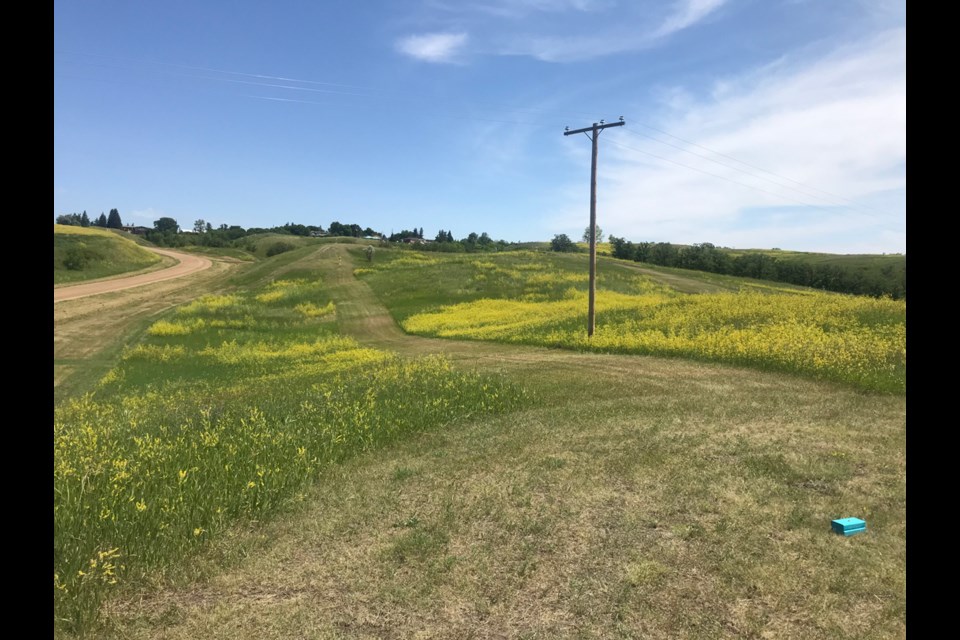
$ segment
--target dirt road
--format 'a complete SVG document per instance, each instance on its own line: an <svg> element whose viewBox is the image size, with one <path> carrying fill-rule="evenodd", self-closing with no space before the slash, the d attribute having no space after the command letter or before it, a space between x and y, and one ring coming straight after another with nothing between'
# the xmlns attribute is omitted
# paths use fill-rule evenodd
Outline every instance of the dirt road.
<svg viewBox="0 0 960 640"><path fill-rule="evenodd" d="M212 264L210 259L195 255L162 249L147 248L158 254L176 259L179 263L169 268L142 274L74 285L54 289L54 303L115 291L132 288L185 276L209 268Z"/></svg>
<svg viewBox="0 0 960 640"><path fill-rule="evenodd" d="M75 393L91 384L113 366L128 337L145 328L157 314L202 295L218 290L229 274L239 266L235 261L218 259L211 260L183 253L161 250L168 258L182 260L176 266L147 273L54 289L54 387L55 399Z"/></svg>

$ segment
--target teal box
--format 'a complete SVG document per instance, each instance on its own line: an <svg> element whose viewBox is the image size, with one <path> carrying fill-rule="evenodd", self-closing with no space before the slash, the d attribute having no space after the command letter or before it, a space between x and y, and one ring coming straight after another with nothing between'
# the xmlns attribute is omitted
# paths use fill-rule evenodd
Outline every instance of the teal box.
<svg viewBox="0 0 960 640"><path fill-rule="evenodd" d="M856 518L850 517L833 520L831 523L832 529L835 533L842 534L845 536L851 536L866 530L866 521Z"/></svg>

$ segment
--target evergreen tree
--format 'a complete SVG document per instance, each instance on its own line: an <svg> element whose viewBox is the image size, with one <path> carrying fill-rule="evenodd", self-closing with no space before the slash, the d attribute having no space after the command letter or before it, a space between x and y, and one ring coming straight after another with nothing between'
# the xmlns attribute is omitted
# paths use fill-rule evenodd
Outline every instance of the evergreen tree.
<svg viewBox="0 0 960 640"><path fill-rule="evenodd" d="M122 229L123 225L118 210L115 208L110 210L109 215L107 219L106 226L109 228L118 229Z"/></svg>
<svg viewBox="0 0 960 640"><path fill-rule="evenodd" d="M107 227L107 218L103 212L102 212L98 219L96 223L97 226L105 228Z"/></svg>
<svg viewBox="0 0 960 640"><path fill-rule="evenodd" d="M81 217L81 226L84 227L89 227L90 225L90 220L86 211L84 210Z"/></svg>

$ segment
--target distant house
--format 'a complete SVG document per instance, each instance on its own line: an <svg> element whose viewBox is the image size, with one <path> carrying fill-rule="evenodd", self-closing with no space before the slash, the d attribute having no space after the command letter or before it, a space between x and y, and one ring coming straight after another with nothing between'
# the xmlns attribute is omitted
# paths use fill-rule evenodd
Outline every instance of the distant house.
<svg viewBox="0 0 960 640"><path fill-rule="evenodd" d="M142 226L126 226L126 225L121 228L127 232L134 235L144 235L148 232L153 230L151 228Z"/></svg>
<svg viewBox="0 0 960 640"><path fill-rule="evenodd" d="M408 237L401 240L405 243L410 244L428 244L434 241L428 239Z"/></svg>

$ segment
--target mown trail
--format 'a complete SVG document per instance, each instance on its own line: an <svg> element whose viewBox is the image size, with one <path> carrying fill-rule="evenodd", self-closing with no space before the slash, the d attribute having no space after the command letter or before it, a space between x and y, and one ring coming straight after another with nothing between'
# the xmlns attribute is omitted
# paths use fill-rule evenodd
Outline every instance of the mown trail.
<svg viewBox="0 0 960 640"><path fill-rule="evenodd" d="M498 370L536 368L561 368L578 371L591 375L631 375L652 379L677 376L678 370L687 370L691 380L698 380L709 386L735 375L729 368L715 365L640 356L579 353L567 350L489 342L431 338L405 334L368 285L353 275L354 264L347 245L328 245L291 266L311 266L323 270L330 293L337 307L337 316L341 331L363 343L407 356L417 356L440 352L456 363ZM694 286L689 282L681 283L688 287Z"/></svg>

